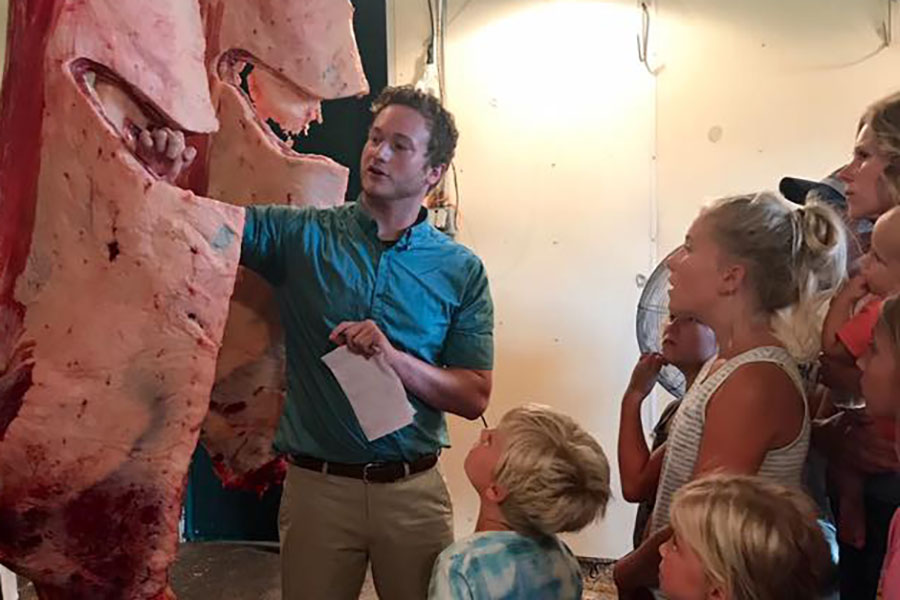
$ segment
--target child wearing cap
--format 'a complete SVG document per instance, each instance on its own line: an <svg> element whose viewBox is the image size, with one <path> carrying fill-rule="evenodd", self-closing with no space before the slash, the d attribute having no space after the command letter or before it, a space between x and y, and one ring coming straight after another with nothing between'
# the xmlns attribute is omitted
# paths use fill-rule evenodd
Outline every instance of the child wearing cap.
<svg viewBox="0 0 900 600"><path fill-rule="evenodd" d="M466 599L482 600L521 599L574 600L582 597L582 579L577 559L556 534L578 531L603 514L610 495L608 462L600 445L570 417L539 405L529 405L509 410L496 429L485 429L465 459L465 472L480 498L480 510L475 533L445 549L435 563L428 597L433 600Z"/></svg>

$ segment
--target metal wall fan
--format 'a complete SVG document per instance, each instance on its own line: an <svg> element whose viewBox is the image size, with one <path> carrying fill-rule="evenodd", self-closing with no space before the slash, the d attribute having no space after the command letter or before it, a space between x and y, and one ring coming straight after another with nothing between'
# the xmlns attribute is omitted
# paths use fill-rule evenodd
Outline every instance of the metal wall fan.
<svg viewBox="0 0 900 600"><path fill-rule="evenodd" d="M646 282L637 306L636 329L637 341L641 354L662 352L662 340L664 328L669 320L668 297L669 278L668 259L680 249L679 247L664 258L655 268ZM671 394L680 399L685 393L686 381L681 372L672 365L665 365L659 374L658 383Z"/></svg>

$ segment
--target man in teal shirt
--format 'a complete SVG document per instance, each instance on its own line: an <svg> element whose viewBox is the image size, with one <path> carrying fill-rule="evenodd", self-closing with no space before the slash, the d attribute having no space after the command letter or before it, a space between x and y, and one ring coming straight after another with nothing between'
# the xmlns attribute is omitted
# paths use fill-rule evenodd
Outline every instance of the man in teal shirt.
<svg viewBox="0 0 900 600"><path fill-rule="evenodd" d="M380 597L391 600L425 598L434 558L452 541L452 515L447 487L436 465L438 452L449 445L444 412L476 420L485 410L490 393L493 358L493 311L485 270L478 256L430 226L422 205L426 193L439 182L454 154L457 136L452 116L432 97L407 87L387 89L375 103L375 117L361 159L362 194L358 202L332 209L275 207L247 207L241 262L273 284L286 333L288 395L275 440L276 449L291 461L279 515L284 599L357 599L369 560ZM399 376L415 413L412 425L368 442L343 391L321 357L340 345L369 358L379 353Z"/></svg>

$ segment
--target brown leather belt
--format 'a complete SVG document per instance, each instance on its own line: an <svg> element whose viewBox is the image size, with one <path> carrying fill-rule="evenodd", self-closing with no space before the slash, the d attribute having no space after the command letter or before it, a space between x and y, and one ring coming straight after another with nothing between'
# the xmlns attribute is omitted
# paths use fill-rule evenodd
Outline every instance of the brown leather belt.
<svg viewBox="0 0 900 600"><path fill-rule="evenodd" d="M409 463L399 462L374 462L363 464L347 464L323 461L315 458L301 455L288 455L288 461L297 467L326 474L363 480L367 483L393 483L411 475L425 471L435 466L438 460L438 454L431 454Z"/></svg>

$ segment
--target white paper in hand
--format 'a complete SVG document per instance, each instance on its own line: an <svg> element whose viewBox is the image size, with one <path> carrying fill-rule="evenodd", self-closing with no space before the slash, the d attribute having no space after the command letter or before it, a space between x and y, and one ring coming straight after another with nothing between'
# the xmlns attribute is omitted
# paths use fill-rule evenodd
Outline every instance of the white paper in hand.
<svg viewBox="0 0 900 600"><path fill-rule="evenodd" d="M380 353L369 359L352 353L344 345L322 357L322 361L330 368L350 402L363 431L369 441L371 441L398 430L412 423L415 412L409 402L404 388L397 374Z"/></svg>

